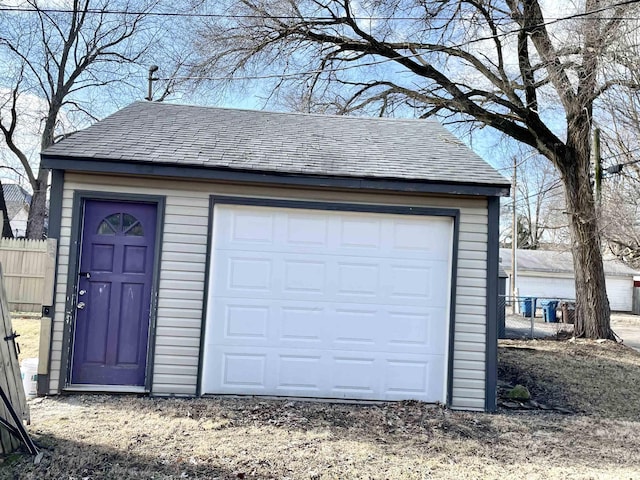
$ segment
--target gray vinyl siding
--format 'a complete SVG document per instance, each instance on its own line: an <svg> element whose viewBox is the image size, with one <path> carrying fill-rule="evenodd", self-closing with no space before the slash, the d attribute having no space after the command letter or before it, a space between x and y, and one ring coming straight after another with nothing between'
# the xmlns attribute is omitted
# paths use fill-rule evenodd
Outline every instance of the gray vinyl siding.
<svg viewBox="0 0 640 480"><path fill-rule="evenodd" d="M102 191L166 196L166 206L162 248L152 393L158 395L195 395L196 391L202 311L205 278L209 195L235 195L302 200L457 208L461 211L456 297L455 337L453 367L452 408L483 410L485 399L486 286L487 238L487 200L471 198L379 194L233 185L205 182L96 175L66 172L63 199L55 313L50 376L50 393L58 393L61 365L61 356L73 195L76 190Z"/></svg>

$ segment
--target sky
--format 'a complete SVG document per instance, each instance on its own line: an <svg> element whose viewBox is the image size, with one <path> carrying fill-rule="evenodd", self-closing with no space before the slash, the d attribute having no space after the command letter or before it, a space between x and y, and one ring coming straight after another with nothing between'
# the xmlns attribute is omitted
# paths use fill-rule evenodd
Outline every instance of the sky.
<svg viewBox="0 0 640 480"><path fill-rule="evenodd" d="M168 102L204 104L234 108L262 109L265 105L265 93L260 86L246 89L229 89L210 95L203 95L201 90L194 95L186 94L170 96ZM472 137L458 131L454 132L483 158L508 176L509 172L505 167L505 156L509 156L509 149L501 135L489 128L485 128L474 133ZM39 131L40 123L36 120L44 102L34 93L27 93L21 97L20 107L24 115L28 116L31 120L25 123L20 131L19 140L33 161L37 163L39 147ZM137 66L130 81L130 86L124 95L114 92L109 92L100 99L105 105L97 111L100 117L112 112L135 100L142 100L146 94L147 78L147 71L144 65ZM24 178L20 178L14 171L3 167L12 167L20 170L19 162L7 150L6 145L0 145L0 177L25 185ZM548 17L558 17L570 13L575 7L571 1L560 2L549 0L543 0L543 7ZM66 130L87 127L87 118L79 121L75 116L62 116L62 121ZM43 7L68 7L72 0L47 0L39 2ZM24 4L24 0L0 0L0 6L19 6ZM160 77L171 75L166 66L159 62L161 69L157 72ZM8 85L0 79L0 97L6 96ZM96 98L85 98L89 102L97 102ZM157 88L163 86L161 81L153 85ZM517 64L516 59L509 63Z"/></svg>

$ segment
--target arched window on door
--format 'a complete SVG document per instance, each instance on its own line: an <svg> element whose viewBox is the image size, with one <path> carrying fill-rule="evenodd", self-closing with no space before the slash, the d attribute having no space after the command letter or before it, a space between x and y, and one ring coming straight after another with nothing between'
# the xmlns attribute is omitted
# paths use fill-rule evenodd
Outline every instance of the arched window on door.
<svg viewBox="0 0 640 480"><path fill-rule="evenodd" d="M97 234L102 235L113 235L136 236L143 236L144 232L141 224L133 215L126 213L115 213L104 218L100 223L97 230Z"/></svg>

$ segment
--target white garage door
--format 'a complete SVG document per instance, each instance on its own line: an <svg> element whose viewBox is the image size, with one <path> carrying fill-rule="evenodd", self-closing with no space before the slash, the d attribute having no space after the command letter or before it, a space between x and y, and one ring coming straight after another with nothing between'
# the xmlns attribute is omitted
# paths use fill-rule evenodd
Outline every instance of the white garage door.
<svg viewBox="0 0 640 480"><path fill-rule="evenodd" d="M611 310L616 311L629 312L632 310L633 288L633 278L630 276L626 278L606 277L606 288Z"/></svg>
<svg viewBox="0 0 640 480"><path fill-rule="evenodd" d="M207 319L201 385L202 393L271 395L356 399L445 401L451 270L453 219L442 217L215 204Z"/></svg>

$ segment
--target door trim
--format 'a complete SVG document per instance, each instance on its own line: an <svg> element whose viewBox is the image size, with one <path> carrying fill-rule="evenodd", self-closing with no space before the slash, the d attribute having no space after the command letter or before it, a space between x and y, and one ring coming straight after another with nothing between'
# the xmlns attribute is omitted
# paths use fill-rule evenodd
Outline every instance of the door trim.
<svg viewBox="0 0 640 480"><path fill-rule="evenodd" d="M445 366L445 397L447 406L451 406L453 398L453 374L455 331L457 275L460 221L460 209L456 208L362 203L353 203L322 201L310 201L295 199L276 199L264 197L227 196L219 195L209 195L209 212L207 238L207 253L205 271L205 278L199 349L196 391L196 396L203 396L202 387L202 377L207 317L208 307L208 294L210 286L210 273L213 238L212 234L214 210L216 204L237 205L265 207L307 209L314 210L358 212L426 216L449 217L453 222L451 254L451 275L447 355Z"/></svg>
<svg viewBox="0 0 640 480"><path fill-rule="evenodd" d="M58 391L65 391L69 392L78 391L70 382L72 357L71 353L73 340L76 311L79 265L85 200L97 200L154 204L156 208L156 237L154 243L154 264L152 274L150 314L144 392L152 393L154 364L155 341L157 317L160 268L166 197L162 196L82 190L76 190L73 195L71 232L69 250L69 262L66 291L60 373ZM140 387L131 386L131 393L140 393ZM110 391L106 385L101 391ZM98 391L96 387L91 391Z"/></svg>

